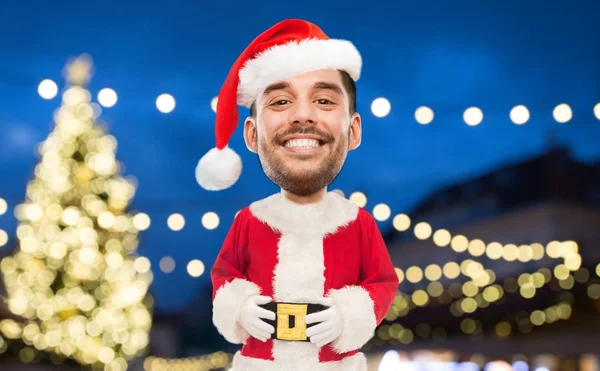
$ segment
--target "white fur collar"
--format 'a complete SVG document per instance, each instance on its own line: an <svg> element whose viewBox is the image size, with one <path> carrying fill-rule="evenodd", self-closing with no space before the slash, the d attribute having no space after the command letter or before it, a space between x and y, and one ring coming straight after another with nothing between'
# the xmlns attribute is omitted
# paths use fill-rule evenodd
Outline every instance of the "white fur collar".
<svg viewBox="0 0 600 371"><path fill-rule="evenodd" d="M299 235L318 235L322 236L333 233L339 228L344 226L357 218L358 208L355 203L333 192L328 192L319 202L310 204L297 204L285 198L281 192L250 204L251 213L260 220L281 233L289 233Z"/></svg>

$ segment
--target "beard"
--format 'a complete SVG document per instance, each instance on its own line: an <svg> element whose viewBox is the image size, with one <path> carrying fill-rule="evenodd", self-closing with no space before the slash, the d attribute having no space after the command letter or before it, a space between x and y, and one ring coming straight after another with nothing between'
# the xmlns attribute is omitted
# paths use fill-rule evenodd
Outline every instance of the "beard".
<svg viewBox="0 0 600 371"><path fill-rule="evenodd" d="M300 197L305 197L313 195L325 188L334 181L340 172L347 156L349 139L349 129L347 135L343 135L338 139L311 126L309 127L294 127L282 134L276 135L271 143L267 143L263 138L258 137L258 155L261 166L267 177L285 191ZM315 134L325 139L324 149L330 152L324 159L316 159L311 156L306 158L296 158L290 163L280 149L284 144L281 138L290 134Z"/></svg>

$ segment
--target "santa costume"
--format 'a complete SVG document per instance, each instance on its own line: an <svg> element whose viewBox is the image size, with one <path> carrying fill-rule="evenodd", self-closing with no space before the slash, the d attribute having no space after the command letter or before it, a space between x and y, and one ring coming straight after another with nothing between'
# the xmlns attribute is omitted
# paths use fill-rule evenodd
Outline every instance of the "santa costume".
<svg viewBox="0 0 600 371"><path fill-rule="evenodd" d="M234 356L231 371L367 371L366 357L359 349L373 337L376 328L386 316L397 291L398 279L377 224L368 212L333 192L329 192L320 201L310 204L296 204L279 193L253 203L239 212L233 222L211 271L213 286L213 323L228 342L244 345ZM216 125L216 145L198 163L195 176L202 187L209 190L225 189L235 183L241 172L241 159L227 144L238 123L237 105L249 107L267 85L299 74L322 69L345 70L356 82L360 75L363 60L353 44L345 40L331 39L314 24L301 20L285 20L275 25L257 37L240 56L231 69L218 97ZM341 336L321 348L310 342L304 334L303 316L320 309L315 303L328 297L339 310L342 326ZM248 297L260 294L272 298L271 307L278 317L273 323L277 331L265 342L250 336L239 323L240 310Z"/></svg>

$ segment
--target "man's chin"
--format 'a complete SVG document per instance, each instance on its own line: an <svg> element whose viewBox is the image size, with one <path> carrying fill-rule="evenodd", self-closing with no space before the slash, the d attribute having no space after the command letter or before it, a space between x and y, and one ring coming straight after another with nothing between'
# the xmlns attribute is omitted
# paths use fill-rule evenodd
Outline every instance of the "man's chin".
<svg viewBox="0 0 600 371"><path fill-rule="evenodd" d="M296 171L288 172L285 176L285 183L289 184L292 183L304 184L316 182L319 177L319 173L312 170L309 172L300 172Z"/></svg>
<svg viewBox="0 0 600 371"><path fill-rule="evenodd" d="M324 183L323 179L319 179L318 177L291 177L284 180L281 180L276 183L279 187L288 192L297 196L304 197L313 195L317 193L328 185Z"/></svg>

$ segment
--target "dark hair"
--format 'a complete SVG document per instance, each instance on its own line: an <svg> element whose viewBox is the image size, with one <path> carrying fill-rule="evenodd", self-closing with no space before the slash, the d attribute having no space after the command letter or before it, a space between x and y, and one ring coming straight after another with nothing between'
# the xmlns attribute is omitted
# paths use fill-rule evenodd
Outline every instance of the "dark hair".
<svg viewBox="0 0 600 371"><path fill-rule="evenodd" d="M348 101L350 114L354 114L356 111L356 86L354 81L346 71L340 70L339 71L341 75L343 88L347 92L348 96ZM255 118L256 115L256 107L254 101L250 108L250 115Z"/></svg>

